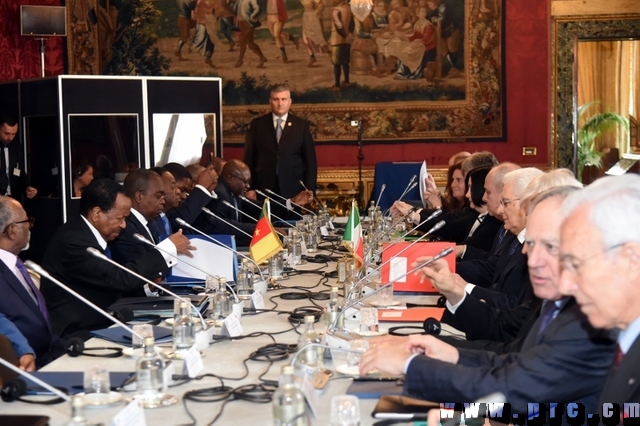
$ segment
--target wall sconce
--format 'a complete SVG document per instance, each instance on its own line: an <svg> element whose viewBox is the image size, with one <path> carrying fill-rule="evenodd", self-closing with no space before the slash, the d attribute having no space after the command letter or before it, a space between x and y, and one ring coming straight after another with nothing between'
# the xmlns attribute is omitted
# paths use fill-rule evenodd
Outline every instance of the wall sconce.
<svg viewBox="0 0 640 426"><path fill-rule="evenodd" d="M353 14L359 21L363 22L372 11L373 4L372 0L350 0L350 7Z"/></svg>

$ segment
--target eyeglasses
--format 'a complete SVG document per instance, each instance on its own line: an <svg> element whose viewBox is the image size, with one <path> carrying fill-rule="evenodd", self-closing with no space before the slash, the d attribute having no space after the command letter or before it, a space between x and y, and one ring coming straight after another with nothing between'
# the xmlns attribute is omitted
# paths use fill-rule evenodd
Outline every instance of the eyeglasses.
<svg viewBox="0 0 640 426"><path fill-rule="evenodd" d="M501 198L500 200L500 204L504 207L508 206L508 204L512 203L512 202L520 200L519 198L509 199Z"/></svg>
<svg viewBox="0 0 640 426"><path fill-rule="evenodd" d="M30 216L25 220L13 222L8 224L3 231L3 233L6 233L8 228L13 225L21 224L24 223L28 223L29 225L29 229L32 229L35 223L35 218Z"/></svg>
<svg viewBox="0 0 640 426"><path fill-rule="evenodd" d="M581 260L572 255L568 254L561 255L559 260L562 269L567 271L573 274L580 274L580 270L584 265L588 261L594 259L594 258L607 253L612 250L622 247L625 243L619 243L594 254L586 258Z"/></svg>
<svg viewBox="0 0 640 426"><path fill-rule="evenodd" d="M250 187L251 185L251 179L245 180L235 175L231 174L230 176L237 179L243 183L243 185Z"/></svg>

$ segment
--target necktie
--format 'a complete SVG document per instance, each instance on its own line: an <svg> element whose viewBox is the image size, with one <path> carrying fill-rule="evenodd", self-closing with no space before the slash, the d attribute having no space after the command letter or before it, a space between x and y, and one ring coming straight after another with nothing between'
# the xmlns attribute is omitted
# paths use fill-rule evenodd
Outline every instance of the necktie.
<svg viewBox="0 0 640 426"><path fill-rule="evenodd" d="M517 249L521 247L521 244L517 238L512 242L512 243L509 249L507 258L509 258L514 254Z"/></svg>
<svg viewBox="0 0 640 426"><path fill-rule="evenodd" d="M621 349L619 345L617 345L616 350L616 351L613 363L613 368L614 370L618 368L622 361L624 357L624 354Z"/></svg>
<svg viewBox="0 0 640 426"><path fill-rule="evenodd" d="M155 227L150 224L149 223L148 227L151 238L152 236L152 241L156 244L158 244L160 241L160 236Z"/></svg>
<svg viewBox="0 0 640 426"><path fill-rule="evenodd" d="M0 194L6 194L9 184L9 180L7 172L6 146L5 144L1 144L0 155Z"/></svg>
<svg viewBox="0 0 640 426"><path fill-rule="evenodd" d="M106 256L110 259L112 259L112 254L110 248L107 246L104 250Z"/></svg>
<svg viewBox="0 0 640 426"><path fill-rule="evenodd" d="M276 136L277 142L279 142L282 134L282 127L283 119L281 118L277 118L276 121Z"/></svg>
<svg viewBox="0 0 640 426"><path fill-rule="evenodd" d="M542 334L544 330L548 325L554 318L559 310L559 308L555 302L546 302L545 306L543 307L542 312L540 326L538 333L538 336Z"/></svg>
<svg viewBox="0 0 640 426"><path fill-rule="evenodd" d="M236 198L233 195L231 198L233 202L235 209L234 208L235 216L236 221L240 221L239 220L238 206Z"/></svg>
<svg viewBox="0 0 640 426"><path fill-rule="evenodd" d="M508 232L503 226L499 229L498 233L498 237L497 246L498 248L502 243L507 232Z"/></svg>
<svg viewBox="0 0 640 426"><path fill-rule="evenodd" d="M32 280L24 264L20 258L17 258L16 262L16 266L21 273L27 283L32 291L36 299L37 304L41 313L45 319L48 324L49 320L48 312L46 307L46 303L43 296Z"/></svg>
<svg viewBox="0 0 640 426"><path fill-rule="evenodd" d="M162 214L160 216L163 223L164 229L166 233L167 237L168 236L172 234L172 232L171 226L168 219L164 213L160 213Z"/></svg>

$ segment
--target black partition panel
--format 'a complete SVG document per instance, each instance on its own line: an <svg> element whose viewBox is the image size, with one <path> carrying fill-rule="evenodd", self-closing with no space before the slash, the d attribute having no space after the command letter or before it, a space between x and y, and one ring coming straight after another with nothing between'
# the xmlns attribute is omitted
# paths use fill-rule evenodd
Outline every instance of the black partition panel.
<svg viewBox="0 0 640 426"><path fill-rule="evenodd" d="M59 76L35 80L0 83L0 97L3 109L19 118L21 126L18 136L25 153L25 166L33 186L38 189L38 196L31 200L22 200L28 213L36 218L36 225L32 231L31 248L25 253L27 258L40 261L50 238L56 228L70 217L77 214L81 192L74 187L74 180L89 165L93 166L95 176L105 175L122 181L129 170L139 167L147 167L153 160L147 156L152 150L146 129L150 128L153 114L196 114L213 117L213 129L221 128L221 86L219 78L121 77L95 76Z"/></svg>
<svg viewBox="0 0 640 426"><path fill-rule="evenodd" d="M222 148L221 83L219 78L186 78L179 81L170 78L154 77L146 79L149 119L149 126L150 154L152 161L152 165L167 163L170 150L192 150L195 154L197 146L198 159L202 151L202 143L212 146L217 156L223 156ZM175 132L177 126L181 121L194 124L202 128L201 133L192 133L187 137ZM164 125L158 121L163 120L170 124ZM164 131L167 126L170 130Z"/></svg>

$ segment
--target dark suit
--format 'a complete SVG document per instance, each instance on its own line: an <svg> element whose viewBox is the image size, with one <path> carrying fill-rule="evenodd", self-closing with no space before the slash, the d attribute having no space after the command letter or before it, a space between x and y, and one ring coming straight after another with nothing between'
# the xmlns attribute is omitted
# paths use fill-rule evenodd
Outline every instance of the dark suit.
<svg viewBox="0 0 640 426"><path fill-rule="evenodd" d="M189 224L193 224L202 212L202 207L205 207L212 199L211 195L200 188L194 188L189 194L185 202L181 204L177 207L166 212L166 215L174 232L182 228L176 221L176 218L180 218ZM183 229L186 234L189 228Z"/></svg>
<svg viewBox="0 0 640 426"><path fill-rule="evenodd" d="M533 298L520 305L508 310L496 309L474 297L467 296L454 315L446 309L441 322L449 324L459 330L465 332L467 340L454 340L447 338L442 339L457 347L491 350L497 353L504 353L518 350L528 333L539 316L541 303L539 299Z"/></svg>
<svg viewBox="0 0 640 426"><path fill-rule="evenodd" d="M134 238L134 234L139 234L156 244L160 243L159 234L153 227L148 232L144 226L132 212L126 219L126 227L115 240L108 243L112 255L112 259L124 266L131 261L136 259L145 254L151 250L156 250L153 247ZM144 297L146 294L143 287L138 287L131 291L122 294L126 297Z"/></svg>
<svg viewBox="0 0 640 426"><path fill-rule="evenodd" d="M444 209L440 215L426 222L418 227L418 230L425 232L429 231L435 224L444 219L446 225L435 233L434 235L441 236L448 232L452 232L451 228L465 236L459 238L465 239L469 231L478 215L478 212L468 207L463 207L465 208L452 210ZM418 223L422 223L438 209L424 209L419 212L420 218ZM457 222L457 226L452 225Z"/></svg>
<svg viewBox="0 0 640 426"><path fill-rule="evenodd" d="M572 298L565 305L556 318L539 334L540 318L533 326L523 344L520 352L500 355L488 351L459 349L459 361L455 365L439 361L420 355L410 362L405 378L404 393L410 396L438 402L463 402L472 401L494 392L502 392L515 413L527 413L527 403L533 402L546 403L555 402L562 403L573 402L584 403L587 413L594 412L599 391L605 381L607 369L613 359L616 344L607 334L593 330Z"/></svg>
<svg viewBox="0 0 640 426"><path fill-rule="evenodd" d="M237 205L239 210L245 211L243 200L235 196L224 179L220 179L215 189L218 199L212 199L207 207L215 214L252 236L255 229L255 222L252 222L241 213L230 207L225 205L223 201L227 201L232 205ZM203 212L196 222L196 227L204 232L208 234L226 234L235 236L238 246L248 246L250 242L251 238L236 229L232 226L208 214Z"/></svg>
<svg viewBox="0 0 640 426"><path fill-rule="evenodd" d="M502 225L496 230L491 247L486 250L481 249L472 245L468 246L467 247L464 254L458 261L460 262L464 261L477 260L487 260L498 252L501 246L501 242L504 237L505 230L502 222L495 218ZM513 234L507 233L511 236Z"/></svg>
<svg viewBox="0 0 640 426"><path fill-rule="evenodd" d="M95 257L86 251L86 247L92 247L104 253L88 225L80 215L72 218L55 232L46 250L42 264L43 268L56 278L94 303L104 310L118 299L122 293L142 287L144 282L101 259ZM51 282L43 279L41 287L47 302L54 332L64 337L85 331L98 329L109 326L113 324L88 306ZM165 260L157 250L151 250L124 266L152 280L165 276L168 269Z"/></svg>
<svg viewBox="0 0 640 426"><path fill-rule="evenodd" d="M110 249L112 254L112 259L123 265L135 259L151 250L156 250L149 245L139 241L134 238L134 234L139 234L156 244L159 244L159 235L153 236L144 226L132 212L126 219L126 227L115 240L108 243Z"/></svg>
<svg viewBox="0 0 640 426"><path fill-rule="evenodd" d="M604 403L618 403L622 411L624 403L636 402L640 401L640 335L632 345L617 368L611 368L601 393L599 407ZM599 409L598 411L593 413L600 413Z"/></svg>
<svg viewBox="0 0 640 426"><path fill-rule="evenodd" d="M42 314L38 306L22 284L4 262L0 261L0 287L2 294L0 298L0 310L19 330L28 341L35 353L38 369L65 353L65 341L54 334L49 323Z"/></svg>
<svg viewBox="0 0 640 426"><path fill-rule="evenodd" d="M502 229L502 222L491 215L486 215L471 237L466 237L460 244L466 245L465 255L470 248L473 250L477 250L480 252L488 252L492 249L495 238L500 229Z"/></svg>
<svg viewBox="0 0 640 426"><path fill-rule="evenodd" d="M11 190L11 196L18 200L23 201L26 189L29 184L29 180L25 171L23 153L23 146L18 142L20 141L14 139L11 143L7 145L9 156L8 168L9 186ZM20 170L20 174L18 177L13 173L16 168ZM7 195L3 193L2 195Z"/></svg>
<svg viewBox="0 0 640 426"><path fill-rule="evenodd" d="M270 189L289 199L304 189L299 183L301 179L307 188L314 191L316 187L317 173L317 165L314 142L310 132L310 122L296 116L289 112L282 131L281 140L277 142L273 115L270 113L254 119L246 136L245 145L244 161L250 169L254 188L261 190Z"/></svg>
<svg viewBox="0 0 640 426"><path fill-rule="evenodd" d="M456 272L466 281L477 285L470 294L478 299L482 299L492 306L502 309L510 309L522 303L531 298L533 294L529 276L526 257L522 252L522 245L512 233L512 238L505 237L497 254L486 261L473 261L459 262L456 267Z"/></svg>

